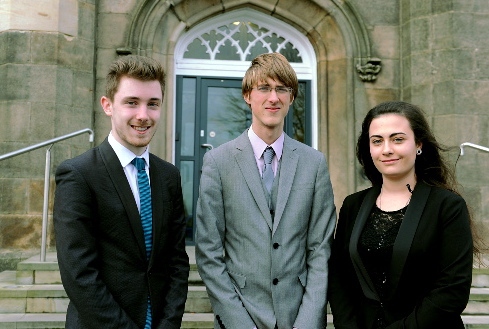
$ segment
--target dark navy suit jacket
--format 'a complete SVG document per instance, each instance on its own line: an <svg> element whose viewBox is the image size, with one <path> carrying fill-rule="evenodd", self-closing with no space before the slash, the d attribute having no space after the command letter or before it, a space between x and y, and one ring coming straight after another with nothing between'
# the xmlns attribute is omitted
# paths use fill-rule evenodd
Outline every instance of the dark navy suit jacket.
<svg viewBox="0 0 489 329"><path fill-rule="evenodd" d="M143 232L137 205L119 159L106 139L102 144L77 157L63 162L56 170L56 187L54 207L54 223L58 261L63 285L70 300L66 322L66 328L144 328L148 291L150 295L153 312L153 328L179 329L183 315L188 286L189 263L185 248L185 225L180 174L176 167L150 154L150 174L153 214L153 248L150 260L146 260Z"/></svg>

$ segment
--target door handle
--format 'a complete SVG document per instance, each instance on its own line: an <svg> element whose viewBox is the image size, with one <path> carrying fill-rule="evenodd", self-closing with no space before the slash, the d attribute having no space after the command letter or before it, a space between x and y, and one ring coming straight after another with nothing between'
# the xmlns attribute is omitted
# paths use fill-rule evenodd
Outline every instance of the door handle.
<svg viewBox="0 0 489 329"><path fill-rule="evenodd" d="M204 147L210 149L208 150L212 150L214 148L212 144L209 144L205 143L200 145L202 146L200 147Z"/></svg>

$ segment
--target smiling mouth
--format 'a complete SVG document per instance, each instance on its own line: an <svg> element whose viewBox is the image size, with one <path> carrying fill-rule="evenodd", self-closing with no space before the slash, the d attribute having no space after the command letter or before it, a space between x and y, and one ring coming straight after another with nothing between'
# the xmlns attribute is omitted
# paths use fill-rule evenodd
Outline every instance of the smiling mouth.
<svg viewBox="0 0 489 329"><path fill-rule="evenodd" d="M151 126L144 127L134 126L130 126L134 129L139 132L143 132L149 129L150 127Z"/></svg>

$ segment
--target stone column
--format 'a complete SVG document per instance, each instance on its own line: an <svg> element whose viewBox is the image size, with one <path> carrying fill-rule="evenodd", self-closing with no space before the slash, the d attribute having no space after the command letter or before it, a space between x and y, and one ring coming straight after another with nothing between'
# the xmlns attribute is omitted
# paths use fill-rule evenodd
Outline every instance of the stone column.
<svg viewBox="0 0 489 329"><path fill-rule="evenodd" d="M403 99L421 106L427 113L439 141L445 145L453 148L449 155L452 164L456 164L457 179L462 186L461 191L472 210L478 231L488 244L489 240L489 154L472 149L467 149L464 156L457 160L460 153L458 146L465 141L489 147L489 112L487 108L489 101L489 40L486 35L489 28L489 1L443 0L401 0L401 29L402 83Z"/></svg>

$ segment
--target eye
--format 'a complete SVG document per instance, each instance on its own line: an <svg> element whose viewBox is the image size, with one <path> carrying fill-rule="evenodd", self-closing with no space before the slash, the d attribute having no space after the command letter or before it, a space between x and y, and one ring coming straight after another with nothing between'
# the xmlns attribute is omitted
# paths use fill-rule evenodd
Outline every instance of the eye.
<svg viewBox="0 0 489 329"><path fill-rule="evenodd" d="M285 94L290 92L292 90L288 87L283 86L279 86L275 88L276 92L280 94Z"/></svg>
<svg viewBox="0 0 489 329"><path fill-rule="evenodd" d="M150 102L148 105L148 106L153 107L159 107L159 103L157 102Z"/></svg>
<svg viewBox="0 0 489 329"><path fill-rule="evenodd" d="M133 100L129 100L125 102L127 103L126 104L130 105L131 106L136 106L137 104L137 102Z"/></svg>
<svg viewBox="0 0 489 329"><path fill-rule="evenodd" d="M402 143L404 140L404 138L400 137L396 137L392 140L396 143Z"/></svg>
<svg viewBox="0 0 489 329"><path fill-rule="evenodd" d="M271 88L268 86L258 86L257 89L258 91L263 93L267 93L271 91Z"/></svg>
<svg viewBox="0 0 489 329"><path fill-rule="evenodd" d="M381 143L383 141L380 139L372 139L371 142L373 145L377 145Z"/></svg>

